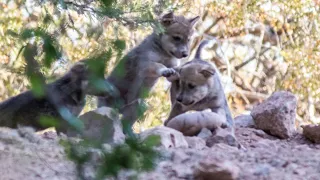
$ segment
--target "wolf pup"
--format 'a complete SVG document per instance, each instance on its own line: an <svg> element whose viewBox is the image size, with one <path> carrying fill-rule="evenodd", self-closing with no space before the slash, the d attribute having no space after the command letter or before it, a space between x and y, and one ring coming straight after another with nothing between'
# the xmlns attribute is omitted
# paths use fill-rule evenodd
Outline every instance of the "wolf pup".
<svg viewBox="0 0 320 180"><path fill-rule="evenodd" d="M0 126L15 128L19 125L32 127L36 130L42 130L49 127L42 125L39 118L42 116L48 116L62 120L55 106L64 106L75 116L79 115L85 105L85 96L86 94L99 96L107 94L89 85L88 82L89 73L87 64L85 64L85 60L82 60L74 65L65 75L54 82L46 86L45 89L46 95L41 98L36 98L31 91L27 91L6 100L0 104ZM68 128L64 125L68 122L60 121L60 127L56 127L58 132L64 132Z"/></svg>
<svg viewBox="0 0 320 180"><path fill-rule="evenodd" d="M230 112L224 92L223 88L218 75L214 66L200 58L201 51L204 47L210 41L204 40L199 46L196 52L195 58L193 60L186 63L177 69L179 76L174 76L177 78L171 78L172 84L170 91L172 107L172 109L168 118L164 124L167 125L170 120L175 117L185 112L192 110L201 111L209 108L213 112L217 113L223 117L226 117L227 126L233 128L233 119Z"/></svg>
<svg viewBox="0 0 320 180"><path fill-rule="evenodd" d="M189 19L182 16L176 16L171 12L164 15L160 20L160 22L164 28L164 32L159 34L154 32L150 35L139 45L130 51L117 65L111 73L107 80L119 90L122 103L120 106L117 104L118 98L110 97L100 97L98 100L98 107L105 106L113 107L117 106L120 110L123 116L122 118L126 131L132 133L132 126L138 118L138 109L139 100L145 98L147 93L148 93L160 77L169 77L177 72L172 68L179 65L180 59L187 57L189 54L189 46L191 37L193 33L193 27L199 18L199 16Z"/></svg>

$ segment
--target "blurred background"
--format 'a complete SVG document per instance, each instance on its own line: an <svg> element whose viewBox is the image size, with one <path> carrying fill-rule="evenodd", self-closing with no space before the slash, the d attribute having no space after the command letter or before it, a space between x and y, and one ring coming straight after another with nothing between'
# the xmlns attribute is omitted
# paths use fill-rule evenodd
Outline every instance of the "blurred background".
<svg viewBox="0 0 320 180"><path fill-rule="evenodd" d="M41 71L49 83L61 76L75 62L99 52L112 50L112 58L107 62L106 76L122 56L153 31L157 29L156 19L163 14L172 10L178 15L183 15L191 18L197 15L201 16L196 28L192 45L192 52L188 60L192 59L195 50L202 39L211 39L217 42L203 53L203 58L214 63L220 71L228 102L234 116L250 113L253 106L270 96L274 91L287 90L295 93L299 101L297 115L297 126L304 124L320 122L320 24L319 9L320 1L316 0L295 1L275 0L193 0L170 0L102 0L96 1L90 0L60 1L32 0L0 0L0 102L30 88L30 83L25 74L26 63L20 54L26 42L35 41L40 44L44 53L39 55L38 60L54 59L50 65L41 67ZM159 125L166 119L170 110L169 91L169 83L162 77L147 100L149 107L143 120L136 123L135 127L137 131ZM96 108L96 98L88 96L86 107L82 113L89 111Z"/></svg>

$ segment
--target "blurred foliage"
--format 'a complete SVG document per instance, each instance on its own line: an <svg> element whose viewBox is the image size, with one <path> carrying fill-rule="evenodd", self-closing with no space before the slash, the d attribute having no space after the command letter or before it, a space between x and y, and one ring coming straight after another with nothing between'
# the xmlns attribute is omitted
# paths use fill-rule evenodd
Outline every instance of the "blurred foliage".
<svg viewBox="0 0 320 180"><path fill-rule="evenodd" d="M96 168L96 179L103 179L107 177L112 177L117 178L118 174L121 170L134 170L137 172L152 170L155 166L155 161L159 156L158 152L152 147L158 146L160 142L160 136L150 136L143 141L138 139L130 137L126 139L124 144L119 144L115 145L110 149L106 148L101 144L98 143L94 146L90 140L85 140L78 142L74 142L62 140L60 143L65 147L66 151L68 157L76 163L78 172L78 177L82 179L86 179L84 174L85 163L89 162L92 157L92 150L95 150L95 152L99 152L100 159Z"/></svg>
<svg viewBox="0 0 320 180"><path fill-rule="evenodd" d="M46 90L44 85L53 81L64 72L76 61L87 59L88 66L91 73L89 77L89 83L102 90L108 88L101 86L104 76L124 54L127 49L135 44L133 37L128 37L126 33L144 31L151 32L151 28L160 28L154 17L170 4L161 1L157 3L150 1L125 1L107 0L93 1L89 0L77 1L30 1L9 0L0 2L0 46L1 50L0 57L0 74L5 74L1 80L1 100L17 94L27 89L31 89L35 95L40 97L45 95ZM77 144L71 144L70 140L63 143L70 159L74 161L78 168L79 177L83 179L82 174L82 165L88 162L90 158L87 153L90 149L94 148L103 152L103 161L97 171L97 179L102 179L106 176L116 176L121 169L141 171L153 169L157 154L153 147L159 143L159 137L150 137L143 142L133 137L128 137L124 144L114 146L110 152L103 151L102 143L87 139ZM63 119L82 134L83 124L78 118L73 116L67 108L56 102L53 94L47 94L47 98L55 105ZM57 121L50 117L42 116L41 123L49 125L56 125ZM94 108L95 102L93 106L84 109L88 110ZM141 111L143 115L145 108ZM93 105L91 101L88 105Z"/></svg>

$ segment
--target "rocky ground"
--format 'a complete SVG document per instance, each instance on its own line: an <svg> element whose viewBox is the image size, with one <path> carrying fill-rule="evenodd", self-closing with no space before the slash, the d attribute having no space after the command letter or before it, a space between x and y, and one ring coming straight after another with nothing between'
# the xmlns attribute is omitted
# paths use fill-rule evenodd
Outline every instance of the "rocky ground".
<svg viewBox="0 0 320 180"><path fill-rule="evenodd" d="M292 95L279 93L275 95L254 109L250 115L242 116L235 119L235 133L237 140L236 146L227 145L233 140L222 130L217 132L210 137L204 136L205 132L193 137L185 137L179 132L166 127L159 127L143 132L141 138L153 134L160 134L162 144L159 148L164 157L159 161L155 171L140 174L138 180L169 180L184 179L189 180L193 179L202 180L254 180L259 179L274 180L315 180L320 179L320 144L314 144L320 142L320 126L303 126L304 133L297 131L293 127L296 102ZM31 180L44 179L48 180L55 179L64 180L77 178L74 164L66 159L63 147L58 144L59 138L53 133L35 134L31 129L25 128L16 130L0 128L0 180L11 180L22 179ZM127 179L128 173L125 172L119 175L118 180Z"/></svg>
<svg viewBox="0 0 320 180"><path fill-rule="evenodd" d="M256 179L275 179L279 180L283 179L294 180L292 179L317 180L320 176L320 145L315 145L298 133L289 139L281 140L265 133L261 130L250 128L236 128L236 133L238 140L245 148L241 150L222 143L215 144L211 147L207 147L201 138L195 137L188 139L189 147L174 147L163 150L167 155L167 159L163 161L159 162L158 166L154 172L142 174L139 179L220 179L237 179L241 180ZM51 180L52 179L77 179L74 164L66 159L63 149L58 143L58 139L55 135L51 138L45 135L32 135L32 133L22 133L15 130L0 129L0 169L1 179L5 180L28 179L32 180L41 179Z"/></svg>

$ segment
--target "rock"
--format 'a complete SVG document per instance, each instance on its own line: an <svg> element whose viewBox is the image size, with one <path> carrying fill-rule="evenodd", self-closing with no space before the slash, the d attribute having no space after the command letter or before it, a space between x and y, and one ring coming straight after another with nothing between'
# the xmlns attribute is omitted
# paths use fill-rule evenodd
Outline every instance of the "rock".
<svg viewBox="0 0 320 180"><path fill-rule="evenodd" d="M41 138L38 134L36 134L34 129L31 127L19 127L18 130L17 130L20 136L28 140L33 143L40 143L42 139Z"/></svg>
<svg viewBox="0 0 320 180"><path fill-rule="evenodd" d="M253 144L253 142L250 146L250 147L255 148L265 148L263 149L267 148L271 148L275 150L276 150L276 146L274 141L267 139L262 139L260 140Z"/></svg>
<svg viewBox="0 0 320 180"><path fill-rule="evenodd" d="M304 125L306 126L302 126L303 130L303 135L308 139L315 143L320 144L320 125Z"/></svg>
<svg viewBox="0 0 320 180"><path fill-rule="evenodd" d="M84 133L84 137L95 140L100 140L105 143L122 143L124 140L125 136L122 131L122 127L121 123L119 119L119 115L114 109L107 107L101 107L93 111L88 112L84 114L79 117L83 122L85 127ZM79 136L79 134L73 130L69 129L66 134L67 136L72 137Z"/></svg>
<svg viewBox="0 0 320 180"><path fill-rule="evenodd" d="M214 144L221 143L227 144L231 146L235 146L238 147L239 145L234 135L230 129L231 128L228 128L224 129L220 128L215 131L215 134L214 134L206 140L206 144L208 147L212 147Z"/></svg>
<svg viewBox="0 0 320 180"><path fill-rule="evenodd" d="M234 125L235 127L248 128L254 128L255 126L255 124L252 116L250 115L241 115L234 118Z"/></svg>
<svg viewBox="0 0 320 180"><path fill-rule="evenodd" d="M152 172L149 172L145 173L140 173L138 177L138 179L143 180L167 180L167 178L165 177L163 173ZM133 179L135 178L130 178Z"/></svg>
<svg viewBox="0 0 320 180"><path fill-rule="evenodd" d="M194 174L197 179L206 180L234 180L238 178L239 174L239 169L236 165L229 161L224 161L217 159L207 158L203 158L205 159L201 160L195 170Z"/></svg>
<svg viewBox="0 0 320 180"><path fill-rule="evenodd" d="M190 153L189 155L186 151L182 150L177 150L172 153L171 161L176 164L182 164L187 162L190 161L191 158Z"/></svg>
<svg viewBox="0 0 320 180"><path fill-rule="evenodd" d="M50 130L49 131L37 132L36 133L40 135L43 139L53 140L57 138L58 138L58 133L57 135L56 131Z"/></svg>
<svg viewBox="0 0 320 180"><path fill-rule="evenodd" d="M22 144L22 143L25 139L21 137L17 130L14 130L10 128L4 127L0 127L0 142L7 144Z"/></svg>
<svg viewBox="0 0 320 180"><path fill-rule="evenodd" d="M254 107L251 112L251 116L253 117L256 127L257 128L280 138L285 139L290 137L294 134L295 130L295 120L297 104L297 99L292 93L284 91L279 91L281 92L276 92L272 94L269 98L260 104Z"/></svg>
<svg viewBox="0 0 320 180"><path fill-rule="evenodd" d="M139 134L140 138L145 139L149 136L152 135L159 135L161 138L161 146L163 146L165 148L169 148L178 147L187 148L188 146L188 144L184 137L182 133L173 129L167 127L161 126L159 126L154 128L146 130Z"/></svg>
<svg viewBox="0 0 320 180"><path fill-rule="evenodd" d="M204 149L205 147L206 149L206 143L204 139L198 137L192 136L194 137L187 137L189 136L185 137L186 140L188 144L189 148L200 150Z"/></svg>
<svg viewBox="0 0 320 180"><path fill-rule="evenodd" d="M205 140L212 136L212 132L210 130L206 128L202 128L200 132L200 133L196 136Z"/></svg>

